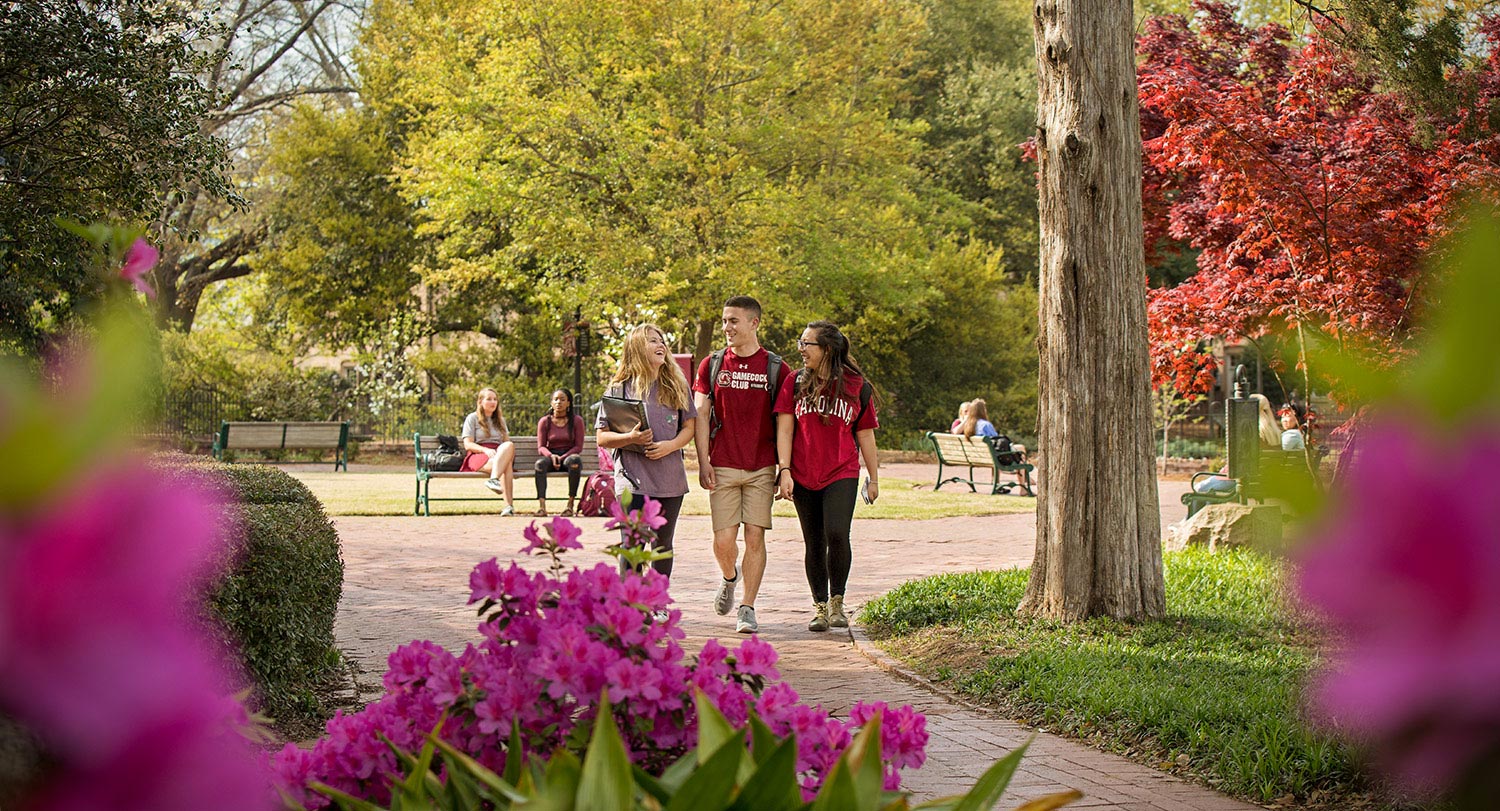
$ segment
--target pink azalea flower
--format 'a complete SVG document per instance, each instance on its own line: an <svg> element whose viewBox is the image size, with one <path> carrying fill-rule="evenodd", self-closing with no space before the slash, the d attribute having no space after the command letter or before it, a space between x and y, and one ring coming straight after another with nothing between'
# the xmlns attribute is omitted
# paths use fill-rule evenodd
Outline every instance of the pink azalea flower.
<svg viewBox="0 0 1500 811"><path fill-rule="evenodd" d="M562 517L557 517L548 525L548 529L559 549L583 549L583 545L577 540L583 531L572 522Z"/></svg>
<svg viewBox="0 0 1500 811"><path fill-rule="evenodd" d="M1500 599L1500 465L1500 425L1490 424L1467 433L1459 443L1404 424L1365 426L1323 540L1304 552L1299 581L1299 593L1337 629L1344 647L1312 684L1308 695L1315 715L1326 724L1362 740L1403 784L1420 790L1444 786L1500 743Z"/></svg>
<svg viewBox="0 0 1500 811"><path fill-rule="evenodd" d="M662 514L662 506L658 500L647 497L640 514L640 519L652 530L658 529L666 524L667 520Z"/></svg>
<svg viewBox="0 0 1500 811"><path fill-rule="evenodd" d="M189 620L196 608L193 597L223 560L222 513L210 491L189 481L166 482L150 471L127 468L102 473L22 516L0 515L0 708L35 732L56 759L52 780L32 799L35 807L61 809L96 807L182 809L221 806L246 809L265 808L271 802L254 751L232 728L242 713L224 700L237 686L219 666L220 653Z"/></svg>
<svg viewBox="0 0 1500 811"><path fill-rule="evenodd" d="M767 687L762 693L756 704L756 709L761 718L774 728L783 722L788 711L799 702L799 697L795 690L784 682L779 682ZM851 723L853 718L851 713Z"/></svg>
<svg viewBox="0 0 1500 811"><path fill-rule="evenodd" d="M523 537L527 540L527 544L520 549L518 553L525 554L531 554L536 551L544 548L545 542L537 530L537 522L531 521L528 526L523 529Z"/></svg>
<svg viewBox="0 0 1500 811"><path fill-rule="evenodd" d="M127 250L120 273L120 277L132 283L137 290L151 298L155 298L155 291L145 279L146 274L155 266L159 258L159 251L142 238L138 238Z"/></svg>
<svg viewBox="0 0 1500 811"><path fill-rule="evenodd" d="M469 600L471 604L487 599L500 599L503 595L501 584L501 571L496 558L492 558L477 565L470 574L471 595Z"/></svg>
<svg viewBox="0 0 1500 811"><path fill-rule="evenodd" d="M757 675L772 679L779 679L779 673L774 666L778 657L773 647L760 639L757 635L753 635L740 644L737 654L736 670L743 675Z"/></svg>

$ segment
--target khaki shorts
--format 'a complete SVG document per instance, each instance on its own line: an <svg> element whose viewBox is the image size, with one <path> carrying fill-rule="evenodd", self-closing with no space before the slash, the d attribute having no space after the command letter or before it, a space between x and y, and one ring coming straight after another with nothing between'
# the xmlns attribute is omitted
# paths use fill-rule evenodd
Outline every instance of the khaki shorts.
<svg viewBox="0 0 1500 811"><path fill-rule="evenodd" d="M710 503L713 528L715 532L734 527L739 524L756 525L767 529L771 528L772 506L775 489L775 465L752 471L747 471L724 467L715 468L716 486L710 493Z"/></svg>

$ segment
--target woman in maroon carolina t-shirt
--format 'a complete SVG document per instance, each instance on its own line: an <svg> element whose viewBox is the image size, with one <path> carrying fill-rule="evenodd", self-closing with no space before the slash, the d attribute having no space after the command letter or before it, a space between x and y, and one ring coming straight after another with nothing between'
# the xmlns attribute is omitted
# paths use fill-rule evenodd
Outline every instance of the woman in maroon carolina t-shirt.
<svg viewBox="0 0 1500 811"><path fill-rule="evenodd" d="M794 500L805 542L805 567L815 606L809 629L817 632L849 625L844 610L845 589L852 561L850 531L856 498L859 493L859 464L862 457L868 477L863 491L868 504L878 496L878 462L874 431L878 426L872 388L850 356L848 340L834 323L816 320L805 329L797 343L805 368L783 380L774 408L777 417L778 489L782 497Z"/></svg>

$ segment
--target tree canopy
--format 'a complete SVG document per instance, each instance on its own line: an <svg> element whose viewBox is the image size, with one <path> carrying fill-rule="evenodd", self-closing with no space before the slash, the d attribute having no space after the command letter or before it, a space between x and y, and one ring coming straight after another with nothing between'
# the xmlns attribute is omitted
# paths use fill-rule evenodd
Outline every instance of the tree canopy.
<svg viewBox="0 0 1500 811"><path fill-rule="evenodd" d="M53 219L149 221L158 215L172 191L194 185L215 199L228 193L223 144L200 127L212 99L200 77L214 54L199 47L211 38L212 24L189 3L178 0L75 2L69 0L21 0L0 5L0 227L0 331L8 351L33 351L47 334L71 322L78 310L99 296L97 276L89 271L89 246L58 229Z"/></svg>
<svg viewBox="0 0 1500 811"><path fill-rule="evenodd" d="M1198 272L1181 285L1152 292L1151 311L1157 377L1174 376L1179 389L1191 391L1202 385L1203 355L1182 350L1207 336L1256 338L1279 330L1314 331L1346 346L1369 345L1383 352L1399 351L1410 334L1423 291L1423 256L1446 230L1453 204L1464 192L1494 182L1495 169L1472 116L1449 119L1434 140L1421 135L1421 116L1400 92L1382 89L1343 49L1315 34L1299 47L1279 25L1251 28L1236 21L1229 6L1202 2L1194 26L1180 16L1152 19L1139 44L1141 97L1148 139L1145 144L1150 237L1180 239L1198 251Z"/></svg>
<svg viewBox="0 0 1500 811"><path fill-rule="evenodd" d="M1004 294L1000 250L986 239L969 240L974 211L920 169L926 121L905 114L926 32L924 10L913 2L728 2L708 6L676 0L608 4L530 0L468 0L457 4L376 3L360 57L365 100L401 125L397 170L404 195L419 211L419 233L433 245L420 270L444 301L507 290L560 325L576 309L608 331L633 321L655 320L678 335L678 347L701 356L716 345L719 307L733 293L755 294L767 308L767 341L788 341L811 318L831 318L849 330L862 363L896 399L944 421L957 402L1014 381L1027 391L1034 363L1010 358L1006 345L1028 352L1033 329ZM918 395L935 353L971 364L979 391L943 392L929 405ZM495 324L513 311L494 309L482 318ZM914 346L921 334L941 341Z"/></svg>

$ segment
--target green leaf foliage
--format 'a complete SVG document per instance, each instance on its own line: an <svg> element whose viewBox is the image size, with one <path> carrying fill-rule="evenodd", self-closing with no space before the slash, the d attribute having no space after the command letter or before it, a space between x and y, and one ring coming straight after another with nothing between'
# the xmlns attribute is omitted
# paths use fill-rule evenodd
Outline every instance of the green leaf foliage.
<svg viewBox="0 0 1500 811"><path fill-rule="evenodd" d="M273 133L262 181L276 191L265 208L269 234L250 264L267 275L280 305L286 308L294 329L314 332L329 345L367 348L373 337L369 332L384 323L392 311L418 310L416 261L420 244L415 233L415 211L399 194L391 170L395 159L388 125L369 108L326 111L306 104L297 107Z"/></svg>
<svg viewBox="0 0 1500 811"><path fill-rule="evenodd" d="M431 243L417 270L457 328L478 329L497 339L510 368L523 375L554 374L561 322L577 308L602 331L606 346L631 324L651 319L669 330L676 349L702 357L716 345L721 304L730 294L751 293L765 305L762 342L786 355L805 322L823 317L842 324L882 397L883 425L916 428L946 423L958 401L981 396L998 403L1014 392L1014 418L1026 433L1032 425L1035 315L1014 305L997 239L1017 242L1034 229L1023 211L1014 229L976 227L989 213L933 179L921 164L929 125L907 103L923 72L929 8L915 0L754 3L624 2L603 6L583 0L464 0L457 2L374 3L360 56L367 100L382 118L401 122L392 175L409 204L419 207L417 235ZM993 115L970 124L995 143ZM1019 101L1006 121L1027 117Z"/></svg>
<svg viewBox="0 0 1500 811"><path fill-rule="evenodd" d="M337 534L318 502L302 484L278 469L266 466L190 462L186 456L159 457L156 467L168 476L183 470L203 474L226 489L233 499L226 516L233 544L229 552L235 563L209 594L206 608L240 655L247 673L253 680L260 711L272 718L283 735L293 738L315 734L332 712L329 692L342 686L341 659L334 642L333 625L342 588L343 567Z"/></svg>
<svg viewBox="0 0 1500 811"><path fill-rule="evenodd" d="M544 764L533 759L514 785L438 737L443 722L430 735L419 756L397 753L407 774L392 787L389 811L423 808L465 811L493 808L562 811L591 808L615 811L692 809L696 811L898 811L907 807L905 794L883 791L879 719L863 728L841 758L812 803L804 803L796 771L796 739L755 734L758 749L763 741L769 751L752 757L746 748L747 727L726 736L719 724L711 722L709 732L700 731L697 749L669 768L681 779L657 778L630 764L606 697L594 722L583 764L568 749L560 748ZM924 804L918 808L988 811L1000 799L1025 751L1025 745L992 766L967 794ZM313 788L347 811L375 811L380 807L317 783ZM1021 807L1027 811L1051 811L1079 798L1073 792L1040 799ZM513 734L507 759L519 752L520 739ZM740 765L758 761L759 767L745 773ZM699 694L699 703L713 709Z"/></svg>
<svg viewBox="0 0 1500 811"><path fill-rule="evenodd" d="M635 792L628 756L613 715L612 706L606 695L601 697L577 792L577 808L581 811L607 811L632 806Z"/></svg>
<svg viewBox="0 0 1500 811"><path fill-rule="evenodd" d="M194 3L181 0L75 3L52 0L22 0L0 5L0 129L0 268L0 351L35 354L45 337L75 324L81 314L104 294L106 281L95 273L87 246L53 224L58 216L82 222L110 219L140 223L152 221L162 211L162 191L192 185L216 197L228 196L223 145L200 127L211 97L199 78L212 58L213 29Z"/></svg>

